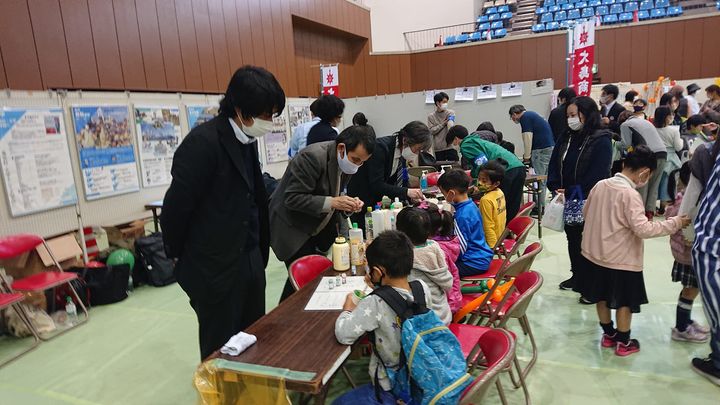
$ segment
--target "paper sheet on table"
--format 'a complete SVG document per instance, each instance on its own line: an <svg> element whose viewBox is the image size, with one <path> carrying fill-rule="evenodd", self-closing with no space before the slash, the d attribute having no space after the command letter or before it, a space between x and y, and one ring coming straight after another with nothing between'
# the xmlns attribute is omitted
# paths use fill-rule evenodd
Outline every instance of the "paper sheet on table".
<svg viewBox="0 0 720 405"><path fill-rule="evenodd" d="M370 289L365 282L363 276L350 276L346 278L346 284L342 284L331 289L329 287L329 280L335 281L335 277L323 277L313 295L308 302L305 308L306 311L323 310L342 310L347 294L357 290L361 290L369 293Z"/></svg>

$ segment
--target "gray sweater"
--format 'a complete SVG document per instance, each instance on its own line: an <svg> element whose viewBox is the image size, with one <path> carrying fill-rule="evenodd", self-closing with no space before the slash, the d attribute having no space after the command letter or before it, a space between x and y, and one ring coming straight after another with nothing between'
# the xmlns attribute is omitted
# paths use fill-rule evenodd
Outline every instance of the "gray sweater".
<svg viewBox="0 0 720 405"><path fill-rule="evenodd" d="M446 141L446 136L449 129L453 126L454 122L446 122L446 119L451 115L456 113L452 110L437 111L436 110L428 116L428 126L433 137L433 146L434 152L437 152L451 149L453 145L448 145Z"/></svg>
<svg viewBox="0 0 720 405"><path fill-rule="evenodd" d="M624 150L631 146L635 146L632 140L634 133L640 136L651 150L655 153L667 153L666 147L657 130L653 124L641 117L633 116L623 123L620 127L621 137Z"/></svg>
<svg viewBox="0 0 720 405"><path fill-rule="evenodd" d="M447 292L452 289L453 282L453 278L447 266L444 253L438 244L434 241L428 240L425 246L419 247L415 247L413 268L408 279L422 281L429 287L431 299L431 303L429 308L433 310L441 321L446 325L450 324L452 318L452 314L447 299Z"/></svg>

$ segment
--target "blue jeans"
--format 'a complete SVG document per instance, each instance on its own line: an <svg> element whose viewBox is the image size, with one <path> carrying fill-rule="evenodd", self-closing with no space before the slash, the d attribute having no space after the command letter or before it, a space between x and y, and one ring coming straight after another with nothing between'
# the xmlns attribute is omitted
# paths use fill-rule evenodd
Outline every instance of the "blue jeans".
<svg viewBox="0 0 720 405"><path fill-rule="evenodd" d="M396 400L392 394L392 393L380 389L380 401L378 401L373 384L366 384L349 391L334 400L332 405L396 405Z"/></svg>
<svg viewBox="0 0 720 405"><path fill-rule="evenodd" d="M553 147L548 147L541 149L535 149L531 151L531 164L537 175L547 175L550 161L552 155ZM546 182L543 182L540 197L540 201L538 202L538 206L541 207L545 205L546 193L546 188L545 186Z"/></svg>

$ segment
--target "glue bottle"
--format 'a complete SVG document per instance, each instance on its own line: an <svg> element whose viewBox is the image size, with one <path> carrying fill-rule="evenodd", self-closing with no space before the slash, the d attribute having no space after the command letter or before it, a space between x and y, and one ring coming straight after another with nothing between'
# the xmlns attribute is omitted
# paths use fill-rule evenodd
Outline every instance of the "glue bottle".
<svg viewBox="0 0 720 405"><path fill-rule="evenodd" d="M365 240L368 244L371 240L372 241L374 233L373 226L372 211L372 207L367 207L367 211L365 215Z"/></svg>
<svg viewBox="0 0 720 405"><path fill-rule="evenodd" d="M350 248L344 236L338 236L335 240L332 248L333 266L334 270L339 271L347 271L350 267Z"/></svg>
<svg viewBox="0 0 720 405"><path fill-rule="evenodd" d="M420 180L420 186L421 190L426 190L428 187L427 175L427 171L423 169L422 174Z"/></svg>
<svg viewBox="0 0 720 405"><path fill-rule="evenodd" d="M379 202L375 209L372 213L373 235L374 238L385 230L385 223L384 214L382 210L380 209L381 205Z"/></svg>
<svg viewBox="0 0 720 405"><path fill-rule="evenodd" d="M350 258L351 264L355 266L363 264L364 252L363 234L362 230L358 228L358 223L352 223L353 228L349 230L350 248Z"/></svg>

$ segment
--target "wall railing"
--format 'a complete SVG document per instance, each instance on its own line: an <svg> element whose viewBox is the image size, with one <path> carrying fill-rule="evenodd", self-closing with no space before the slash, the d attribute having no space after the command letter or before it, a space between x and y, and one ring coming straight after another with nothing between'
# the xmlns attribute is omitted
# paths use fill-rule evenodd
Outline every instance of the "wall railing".
<svg viewBox="0 0 720 405"><path fill-rule="evenodd" d="M442 45L445 38L452 35L459 35L465 33L470 33L475 32L476 22L466 23L446 26L414 31L404 32L405 45L405 49L410 51L434 48Z"/></svg>

